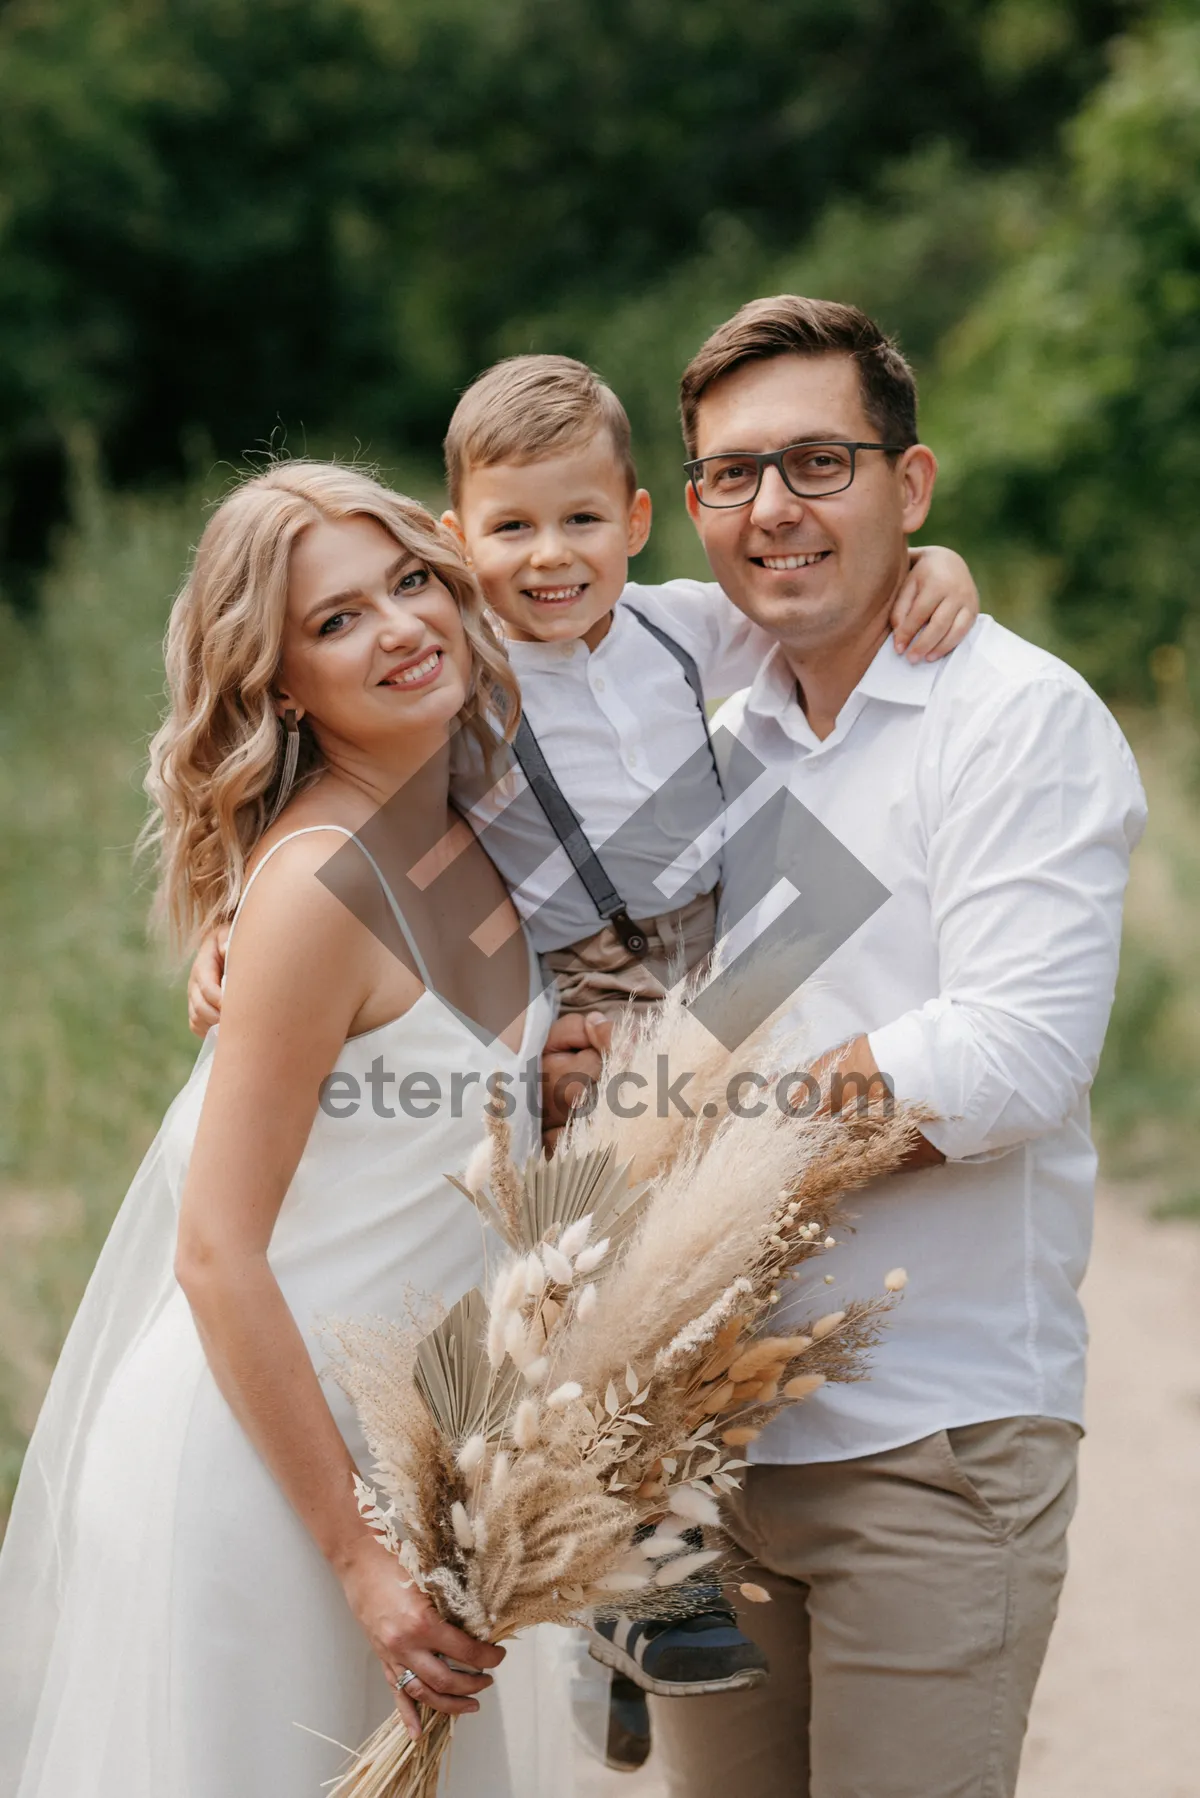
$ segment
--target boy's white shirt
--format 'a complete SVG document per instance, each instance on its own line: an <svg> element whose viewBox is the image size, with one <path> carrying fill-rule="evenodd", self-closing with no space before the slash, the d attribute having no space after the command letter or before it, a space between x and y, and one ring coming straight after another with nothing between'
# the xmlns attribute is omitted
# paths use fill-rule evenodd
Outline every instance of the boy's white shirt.
<svg viewBox="0 0 1200 1798"><path fill-rule="evenodd" d="M717 883L722 836L720 795L697 702L678 662L629 612L631 606L680 644L695 661L707 698L716 700L749 684L773 646L773 640L735 608L717 584L683 579L655 586L629 583L614 610L612 626L594 651L581 642L508 642L508 654L520 684L524 710L550 768L633 918L648 919L676 910ZM477 802L463 805L510 888L536 950L543 953L582 941L600 929L603 922L517 768Z"/></svg>

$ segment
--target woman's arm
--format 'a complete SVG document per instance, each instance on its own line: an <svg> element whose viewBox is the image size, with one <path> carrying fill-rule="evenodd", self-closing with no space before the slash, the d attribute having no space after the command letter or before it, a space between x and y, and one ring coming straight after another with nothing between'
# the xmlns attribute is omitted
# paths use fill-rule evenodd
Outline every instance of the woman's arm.
<svg viewBox="0 0 1200 1798"><path fill-rule="evenodd" d="M498 1664L501 1653L445 1623L415 1587L403 1585L397 1564L379 1545L358 1514L353 1491L354 1465L325 1399L307 1349L267 1259L272 1230L312 1126L321 1082L330 1071L377 977L381 952L369 933L314 876L329 855L328 843L306 839L280 852L255 884L238 924L214 1062L182 1200L176 1267L217 1385L335 1573L390 1679L407 1667L420 1677L397 1702L411 1729L418 1721L408 1693L448 1713L477 1709L473 1695L490 1683L485 1677L453 1673L438 1656L445 1653L480 1670Z"/></svg>

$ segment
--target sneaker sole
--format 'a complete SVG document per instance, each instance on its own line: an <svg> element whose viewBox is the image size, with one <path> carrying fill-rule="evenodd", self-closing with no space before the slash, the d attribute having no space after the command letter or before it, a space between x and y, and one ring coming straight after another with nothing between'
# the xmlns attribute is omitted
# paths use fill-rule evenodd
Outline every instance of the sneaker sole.
<svg viewBox="0 0 1200 1798"><path fill-rule="evenodd" d="M760 1685L768 1676L768 1670L760 1668L743 1669L720 1680L682 1682L656 1679L628 1653L603 1638L589 1636L588 1650L592 1658L626 1676L641 1689L654 1695L683 1697L717 1694Z"/></svg>

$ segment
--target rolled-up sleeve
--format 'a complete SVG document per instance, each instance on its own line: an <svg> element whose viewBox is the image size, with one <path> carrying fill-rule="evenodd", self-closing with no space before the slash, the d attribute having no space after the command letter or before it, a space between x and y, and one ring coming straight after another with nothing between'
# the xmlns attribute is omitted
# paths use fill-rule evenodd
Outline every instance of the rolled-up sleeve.
<svg viewBox="0 0 1200 1798"><path fill-rule="evenodd" d="M951 767L938 770L939 794L929 825L927 873L939 968L939 995L869 1034L871 1051L901 1100L925 1105L937 1115L924 1133L951 1160L991 1155L1057 1128L1074 1110L1094 1078L1109 1017L1118 967L1122 906L1130 854L1145 825L1145 799L1132 756L1111 715L1088 689L1048 677L1006 696L970 734L968 745Z"/></svg>

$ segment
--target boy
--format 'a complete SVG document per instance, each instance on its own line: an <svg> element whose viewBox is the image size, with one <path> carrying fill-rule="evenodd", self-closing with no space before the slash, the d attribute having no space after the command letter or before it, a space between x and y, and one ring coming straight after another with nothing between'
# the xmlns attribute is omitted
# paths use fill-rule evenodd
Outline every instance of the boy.
<svg viewBox="0 0 1200 1798"><path fill-rule="evenodd" d="M558 984L560 1009L616 1015L627 1004L658 1003L672 980L702 964L714 947L723 796L704 703L748 686L773 643L713 585L684 579L653 587L628 583L628 562L648 541L651 497L637 486L626 413L614 393L586 365L560 355L525 355L496 364L465 390L444 443L450 506L442 522L458 536L502 630L522 691L523 717L512 751L522 779L498 779L464 743L453 793L508 883L534 946ZM712 1608L682 1620L608 1621L591 1628L592 1654L617 1672L608 1744L610 1764L636 1766L649 1750L649 1723L639 1688L674 1695L730 1690L765 1678L766 1662L712 1586L703 1594ZM978 613L978 597L964 561L948 549L921 549L891 614L896 649L933 660L962 641ZM217 960L202 949L192 978L193 1028L213 1022Z"/></svg>
<svg viewBox="0 0 1200 1798"><path fill-rule="evenodd" d="M465 390L444 442L450 506L442 521L458 535L502 630L522 690L523 723L512 749L525 781L498 785L480 769L460 771L455 793L507 880L535 947L558 982L560 1010L607 1012L662 999L670 978L697 967L713 948L723 795L706 723L705 701L748 686L773 643L712 585L684 579L653 587L627 583L628 562L648 541L651 497L636 485L627 415L614 393L587 366L564 356L526 354L494 365ZM978 613L978 597L965 562L949 550L914 551L913 570L891 613L897 648L933 660L962 641Z"/></svg>

